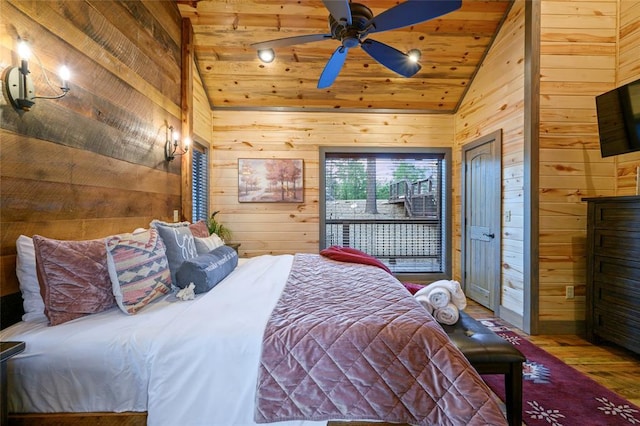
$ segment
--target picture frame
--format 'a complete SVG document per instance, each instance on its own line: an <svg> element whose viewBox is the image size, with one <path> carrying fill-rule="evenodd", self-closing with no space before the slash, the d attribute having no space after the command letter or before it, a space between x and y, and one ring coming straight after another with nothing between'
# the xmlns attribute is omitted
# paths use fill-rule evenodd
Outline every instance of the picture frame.
<svg viewBox="0 0 640 426"><path fill-rule="evenodd" d="M301 203L304 199L304 163L302 159L265 159L243 158L238 160L238 201L242 203L257 203L261 202L272 203Z"/></svg>

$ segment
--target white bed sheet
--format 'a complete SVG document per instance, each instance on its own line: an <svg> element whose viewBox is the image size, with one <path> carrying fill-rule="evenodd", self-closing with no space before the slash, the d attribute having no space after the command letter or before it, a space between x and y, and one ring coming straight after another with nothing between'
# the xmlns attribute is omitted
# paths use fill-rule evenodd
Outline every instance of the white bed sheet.
<svg viewBox="0 0 640 426"><path fill-rule="evenodd" d="M192 301L178 301L171 295L148 306L135 315L127 316L116 308L53 327L43 324L19 323L0 332L0 339L26 341L26 351L9 361L8 378L10 391L8 404L9 412L101 412L148 411L148 425L174 426L179 425L254 425L255 390L264 328L285 284L293 259L291 255L272 256L266 255L242 261L232 273L209 292L198 296ZM278 425L323 425L327 422L283 422Z"/></svg>

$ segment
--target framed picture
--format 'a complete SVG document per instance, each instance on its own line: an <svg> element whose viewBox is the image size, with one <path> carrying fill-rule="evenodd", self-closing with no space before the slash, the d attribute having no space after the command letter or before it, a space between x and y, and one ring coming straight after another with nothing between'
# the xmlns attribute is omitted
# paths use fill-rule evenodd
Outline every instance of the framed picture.
<svg viewBox="0 0 640 426"><path fill-rule="evenodd" d="M298 203L303 202L303 159L238 159L238 196L239 202L263 202L286 203Z"/></svg>

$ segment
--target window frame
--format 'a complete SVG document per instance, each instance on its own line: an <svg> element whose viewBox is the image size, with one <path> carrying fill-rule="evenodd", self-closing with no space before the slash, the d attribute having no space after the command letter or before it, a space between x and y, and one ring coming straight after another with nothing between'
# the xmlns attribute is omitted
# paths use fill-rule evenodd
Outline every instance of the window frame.
<svg viewBox="0 0 640 426"><path fill-rule="evenodd" d="M376 147L359 147L325 146L319 148L319 251L326 247L326 164L327 156L339 154L351 155L356 154L382 154L387 155L400 154L437 154L443 156L444 168L442 179L443 191L441 216L442 220L441 230L442 234L443 272L409 273L399 273L393 274L402 281L412 281L430 282L442 279L452 279L452 258L453 254L452 235L453 210L452 199L452 149L448 147L416 147L412 148L404 147L398 148Z"/></svg>
<svg viewBox="0 0 640 426"><path fill-rule="evenodd" d="M209 149L199 143L194 141L192 145L191 163L191 201L192 205L191 218L192 224L200 220L207 220L210 212L210 205L209 207L210 196L209 192L210 186L210 180ZM204 198L203 202L205 214L204 217L197 216L197 213L200 213L196 207L198 203L195 202L196 195L198 186L195 178L196 170L196 159L197 153L203 154L204 160L203 168L206 174L203 186L203 192Z"/></svg>

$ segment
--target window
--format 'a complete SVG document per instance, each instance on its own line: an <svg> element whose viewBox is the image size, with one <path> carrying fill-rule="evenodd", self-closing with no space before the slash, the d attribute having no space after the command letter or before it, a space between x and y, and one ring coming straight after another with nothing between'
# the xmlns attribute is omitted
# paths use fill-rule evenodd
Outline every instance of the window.
<svg viewBox="0 0 640 426"><path fill-rule="evenodd" d="M206 220L209 216L208 209L208 154L207 150L198 144L193 143L192 160L192 223L202 219Z"/></svg>
<svg viewBox="0 0 640 426"><path fill-rule="evenodd" d="M320 150L320 249L333 245L349 246L366 252L378 258L396 274L406 279L412 277L426 279L450 278L451 274L451 214L451 189L450 185L451 167L451 150L447 148L399 149L371 149L325 147Z"/></svg>

